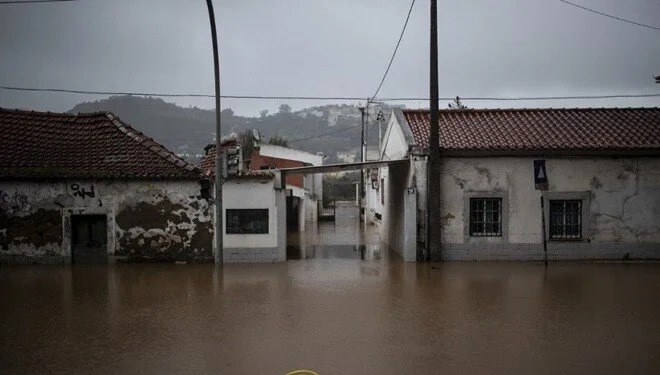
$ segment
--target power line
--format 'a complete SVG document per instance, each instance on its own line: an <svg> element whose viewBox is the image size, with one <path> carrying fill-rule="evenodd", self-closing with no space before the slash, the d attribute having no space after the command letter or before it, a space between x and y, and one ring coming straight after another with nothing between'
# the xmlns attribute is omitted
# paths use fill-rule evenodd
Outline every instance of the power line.
<svg viewBox="0 0 660 375"><path fill-rule="evenodd" d="M519 97L461 97L461 101L466 101L470 100L477 101L538 101L561 100L588 100L603 99L626 98L639 98L660 97L660 93L655 94L623 94L601 95L586 95L564 96L541 96ZM431 99L425 97L393 97L389 98L380 98L381 101L427 101ZM438 101L450 101L455 99L455 97L440 97Z"/></svg>
<svg viewBox="0 0 660 375"><path fill-rule="evenodd" d="M403 27L400 34L394 50L392 54L385 72L376 90L371 98L367 103L367 106L369 101L373 101L378 94L388 74L401 42L407 26L413 7L415 3L415 0L412 0L411 4L408 11Z"/></svg>
<svg viewBox="0 0 660 375"><path fill-rule="evenodd" d="M609 18L624 22L643 27L660 31L660 27L657 27L645 24L640 23L619 17L609 14L605 13L583 6L564 0L559 0L560 2L582 9L586 11L601 15Z"/></svg>
<svg viewBox="0 0 660 375"><path fill-rule="evenodd" d="M620 94L598 95L585 95L563 96L541 96L519 97L460 97L461 100L488 101L531 101L535 100L539 101L554 100L585 100L602 99L625 98L639 98L660 97L660 93L655 93L651 94ZM430 100L429 98L417 97L392 97L390 98L378 98L382 101L426 101ZM440 97L438 101L450 100L454 100L456 97Z"/></svg>
<svg viewBox="0 0 660 375"><path fill-rule="evenodd" d="M50 3L67 2L71 2L80 1L78 0L26 0L24 1L0 1L0 5L7 4L18 4L37 3Z"/></svg>
<svg viewBox="0 0 660 375"><path fill-rule="evenodd" d="M119 95L142 96L173 97L191 97L214 98L216 95L195 93L156 93L140 92L118 91L101 91L79 90L67 89L45 88L33 88L6 86L0 86L0 89L14 91L46 92L57 93L87 94L96 95ZM321 96L278 96L256 95L221 95L221 98L238 99L261 99L266 100L270 99L309 100L363 100L367 99L363 97Z"/></svg>
<svg viewBox="0 0 660 375"><path fill-rule="evenodd" d="M216 95L196 93L167 93L145 92L115 91L100 91L45 88L34 88L7 86L0 86L0 90L34 92L67 93L86 95L115 95L138 96L169 97L188 97L215 98ZM602 99L625 98L641 98L660 97L660 93L654 93L650 94L618 94L596 95L551 96L530 96L508 97L495 97L483 96L465 97L461 96L461 100L486 101L530 101L535 100L539 101L552 100L585 100ZM288 96L274 95L270 96L264 95L223 95L220 97L230 99L261 100L332 100L363 101L369 98L355 96ZM429 97L387 97L385 98L378 98L378 101L388 102L399 101L428 101ZM450 101L455 99L455 97L442 97L438 99Z"/></svg>

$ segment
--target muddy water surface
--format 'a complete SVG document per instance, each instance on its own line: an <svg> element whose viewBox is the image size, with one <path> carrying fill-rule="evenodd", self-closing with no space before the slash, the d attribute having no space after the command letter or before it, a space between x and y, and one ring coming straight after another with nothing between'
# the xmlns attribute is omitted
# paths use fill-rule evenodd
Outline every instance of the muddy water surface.
<svg viewBox="0 0 660 375"><path fill-rule="evenodd" d="M555 263L546 270L540 263L477 263L405 264L377 245L370 246L371 256L311 256L284 264L228 265L222 268L211 265L32 266L0 267L0 373L50 373L155 374L169 373L282 374L302 367L322 374L660 374L660 264Z"/></svg>

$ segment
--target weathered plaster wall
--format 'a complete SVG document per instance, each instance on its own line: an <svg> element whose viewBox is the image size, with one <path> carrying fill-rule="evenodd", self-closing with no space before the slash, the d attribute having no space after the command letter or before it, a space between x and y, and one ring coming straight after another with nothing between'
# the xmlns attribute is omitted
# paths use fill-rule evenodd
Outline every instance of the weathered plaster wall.
<svg viewBox="0 0 660 375"><path fill-rule="evenodd" d="M445 158L442 163L442 215L444 222L442 229L443 259L539 259L543 257L540 205L541 192L534 189L533 166L534 158ZM582 194L588 198L585 202L584 240L577 242L548 242L549 259L587 259L660 258L660 159L647 157L641 158L602 158L545 158L549 182L548 195L568 192ZM503 196L508 202L508 231L502 237L476 238L468 236L465 206L466 198L479 192Z"/></svg>
<svg viewBox="0 0 660 375"><path fill-rule="evenodd" d="M63 261L70 261L71 249L70 237L71 233L70 216L77 214L106 214L108 218L109 237L108 242L108 253L112 260L126 261L153 260L167 261L172 260L206 261L212 259L212 228L209 205L200 195L200 184L194 181L124 182L82 181L66 181L62 182L0 182L0 256L10 259L14 257L43 257L59 258Z"/></svg>
<svg viewBox="0 0 660 375"><path fill-rule="evenodd" d="M31 191L12 184L0 183L0 255L11 256L16 255L56 257L62 253L62 218L59 209L50 202L45 202L41 197L42 193L49 193L37 190Z"/></svg>
<svg viewBox="0 0 660 375"><path fill-rule="evenodd" d="M115 254L118 258L124 257L130 260L136 258L148 260L160 259L164 260L213 261L212 246L213 226L211 213L212 209L207 200L201 198L199 182L184 182L128 183L111 183L106 185L106 190L111 196L122 197L115 200L116 210L117 244Z"/></svg>

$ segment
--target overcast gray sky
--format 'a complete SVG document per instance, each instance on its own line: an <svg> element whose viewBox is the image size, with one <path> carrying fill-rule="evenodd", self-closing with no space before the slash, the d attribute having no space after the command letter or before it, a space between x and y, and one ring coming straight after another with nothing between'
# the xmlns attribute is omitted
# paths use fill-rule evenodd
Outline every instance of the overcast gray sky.
<svg viewBox="0 0 660 375"><path fill-rule="evenodd" d="M439 0L439 83L441 96L530 96L660 92L660 84L655 84L651 76L660 74L660 31L647 29L589 13L554 0ZM85 0L69 3L0 6L0 85L114 91L213 93L213 76L208 17L204 0ZM249 95L370 96L379 83L400 32L410 1L402 0L215 0L220 42L222 94ZM397 57L379 96L428 96L428 0L417 0ZM0 107L66 111L81 101L98 100L101 96L39 93L19 93L0 90ZM660 27L660 0L573 0L579 4L639 22ZM583 101L521 102L466 102L472 107L659 106L660 98ZM240 114L255 115L261 109L275 110L283 101L223 100L223 108L230 107ZM213 99L175 99L165 99L186 106L213 107ZM326 103L286 101L295 109ZM428 107L428 102L408 102L407 107Z"/></svg>

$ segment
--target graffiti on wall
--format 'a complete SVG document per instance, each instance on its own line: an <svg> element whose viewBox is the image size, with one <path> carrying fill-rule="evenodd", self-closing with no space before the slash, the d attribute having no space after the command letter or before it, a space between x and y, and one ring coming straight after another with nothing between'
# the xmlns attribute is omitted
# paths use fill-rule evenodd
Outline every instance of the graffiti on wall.
<svg viewBox="0 0 660 375"><path fill-rule="evenodd" d="M72 196L84 199L89 198L95 198L96 196L94 187L93 183L88 185L76 183L71 183L69 186L69 191Z"/></svg>
<svg viewBox="0 0 660 375"><path fill-rule="evenodd" d="M0 190L0 212L9 214L10 215L16 212L26 212L30 210L30 207L27 196L18 192L11 194Z"/></svg>

